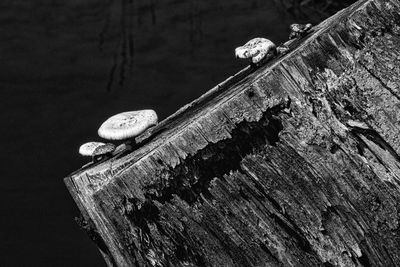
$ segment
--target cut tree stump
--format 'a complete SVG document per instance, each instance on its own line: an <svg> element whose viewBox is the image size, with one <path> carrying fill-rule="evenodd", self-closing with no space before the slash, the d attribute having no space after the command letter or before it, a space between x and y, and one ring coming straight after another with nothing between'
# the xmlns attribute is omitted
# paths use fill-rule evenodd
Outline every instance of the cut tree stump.
<svg viewBox="0 0 400 267"><path fill-rule="evenodd" d="M77 171L64 180L82 214L80 224L98 246L109 266L400 266L400 136L400 0L363 0L342 11L315 27L311 33L291 44L291 52L259 68L248 67L171 116L138 138L135 149L118 157L111 158Z"/></svg>

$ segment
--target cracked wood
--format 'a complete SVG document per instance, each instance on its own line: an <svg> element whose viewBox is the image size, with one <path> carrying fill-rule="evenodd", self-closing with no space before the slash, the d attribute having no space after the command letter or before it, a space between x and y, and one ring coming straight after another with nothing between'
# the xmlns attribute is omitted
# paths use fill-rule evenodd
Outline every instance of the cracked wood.
<svg viewBox="0 0 400 267"><path fill-rule="evenodd" d="M397 266L400 261L399 207L400 197L400 5L398 0L362 0L316 26L310 34L292 44L290 53L256 69L248 67L183 108L137 139L135 150L77 171L64 180L82 214L80 223L99 248L109 266Z"/></svg>

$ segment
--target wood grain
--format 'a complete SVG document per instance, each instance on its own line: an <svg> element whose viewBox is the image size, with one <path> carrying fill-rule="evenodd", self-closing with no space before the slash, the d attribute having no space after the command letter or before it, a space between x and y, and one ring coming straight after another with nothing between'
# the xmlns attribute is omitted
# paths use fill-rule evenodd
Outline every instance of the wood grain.
<svg viewBox="0 0 400 267"><path fill-rule="evenodd" d="M77 171L64 180L82 214L80 224L98 246L109 266L398 266L400 262L400 232L399 228L400 174L400 2L396 0L362 0L318 25L308 36L291 44L291 52L259 68L249 67L214 88L136 139L135 150Z"/></svg>

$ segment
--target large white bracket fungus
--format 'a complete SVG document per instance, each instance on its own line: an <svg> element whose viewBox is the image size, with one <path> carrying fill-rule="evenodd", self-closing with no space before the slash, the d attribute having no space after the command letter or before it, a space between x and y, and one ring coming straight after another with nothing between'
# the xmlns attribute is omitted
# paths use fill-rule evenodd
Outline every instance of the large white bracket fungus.
<svg viewBox="0 0 400 267"><path fill-rule="evenodd" d="M132 111L120 113L111 117L104 122L100 127L98 131L99 136L105 139L112 140L122 140L135 137L141 134L147 129L152 126L157 124L158 118L156 112L150 109L146 110Z"/></svg>

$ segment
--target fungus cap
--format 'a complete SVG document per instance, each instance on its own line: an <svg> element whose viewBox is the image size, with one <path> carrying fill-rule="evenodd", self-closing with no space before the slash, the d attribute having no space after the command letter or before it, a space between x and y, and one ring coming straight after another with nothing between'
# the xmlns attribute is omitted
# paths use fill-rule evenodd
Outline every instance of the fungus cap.
<svg viewBox="0 0 400 267"><path fill-rule="evenodd" d="M307 31L311 29L312 28L312 24L308 23L309 24L291 24L290 26L290 30L293 32L299 33Z"/></svg>
<svg viewBox="0 0 400 267"><path fill-rule="evenodd" d="M99 147L104 146L105 144L101 142L88 142L80 146L79 150L79 154L81 154L83 156L92 156L94 151Z"/></svg>
<svg viewBox="0 0 400 267"><path fill-rule="evenodd" d="M115 145L111 144L112 143L108 143L103 145L102 145L98 147L93 151L92 155L93 157L103 155L110 153L112 153L115 149Z"/></svg>
<svg viewBox="0 0 400 267"><path fill-rule="evenodd" d="M134 137L139 135L151 126L156 125L158 120L156 112L150 109L146 110L132 111L120 113L109 118L102 124L98 130L98 133L100 137L110 140L122 140Z"/></svg>
<svg viewBox="0 0 400 267"><path fill-rule="evenodd" d="M269 39L263 38L255 38L253 39L252 39L242 46L236 48L235 51L235 56L238 58L251 58L257 55L261 52L266 52L270 50L275 48L275 44L271 41Z"/></svg>

